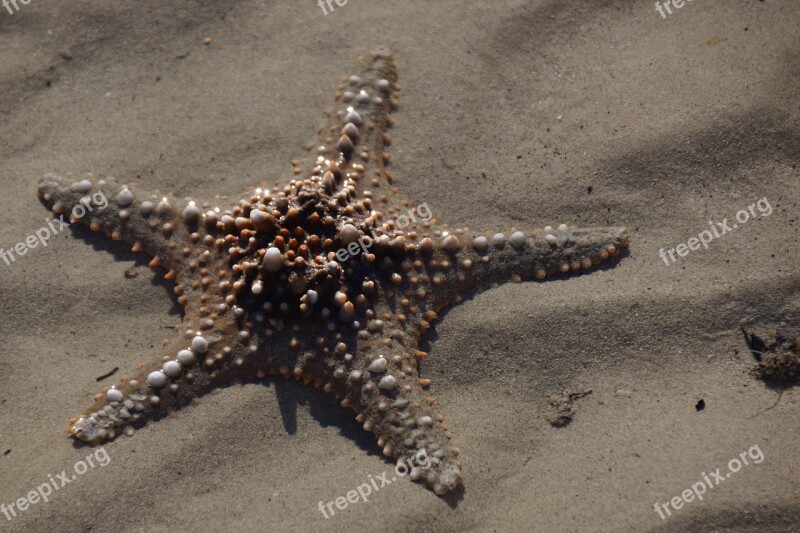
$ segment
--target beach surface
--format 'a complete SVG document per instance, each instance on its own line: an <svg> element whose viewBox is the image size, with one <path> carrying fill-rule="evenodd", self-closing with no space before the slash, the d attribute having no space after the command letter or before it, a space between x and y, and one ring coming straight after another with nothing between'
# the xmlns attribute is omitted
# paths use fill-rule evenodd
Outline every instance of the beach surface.
<svg viewBox="0 0 800 533"><path fill-rule="evenodd" d="M741 329L765 336L778 329L800 335L800 4L791 0L688 2L662 17L650 1L347 1L326 12L314 2L153 0L122 2L34 0L0 12L0 247L8 251L46 225L53 215L36 198L37 181L46 173L105 176L182 196L238 198L250 185L291 175L290 160L304 155L339 82L358 57L380 44L393 50L401 88L391 148L394 185L415 205L427 202L436 220L490 234L516 227L625 225L632 235L630 250L611 265L576 277L506 285L479 295L445 313L422 343L430 354L419 366L462 454L464 488L443 498L397 474L376 443L333 398L301 383L279 380L224 388L170 417L98 448L74 447L64 430L98 390L153 357L182 317L170 283L126 246L78 227L66 228L0 267L0 503L7 507L53 479L58 489L9 518L0 513L0 531L760 531L800 531L800 398L797 387L772 387L750 374L755 362ZM319 509L387 472L389 483L328 516ZM551 396L575 393L572 423L554 428ZM658 512L718 468L721 476L705 493ZM729 227L701 246L695 238L725 222Z"/></svg>

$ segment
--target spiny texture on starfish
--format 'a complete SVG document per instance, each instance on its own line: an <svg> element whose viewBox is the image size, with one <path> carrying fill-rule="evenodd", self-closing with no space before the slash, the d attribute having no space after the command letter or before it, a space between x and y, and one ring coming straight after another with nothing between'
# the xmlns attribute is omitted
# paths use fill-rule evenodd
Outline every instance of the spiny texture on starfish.
<svg viewBox="0 0 800 533"><path fill-rule="evenodd" d="M562 224L557 228L481 235L437 225L424 203L416 210L396 198L387 167L390 117L399 90L394 62L386 50L377 50L361 60L352 75L344 77L335 96L336 108L329 113L306 166L293 161L296 178L272 191L259 187L236 204L219 206L197 199L180 199L145 193L111 179L95 181L45 177L39 187L40 199L58 215L66 215L154 257L150 266L165 268L185 312L182 326L157 359L133 377L123 376L118 385L103 389L81 417L70 420L69 435L96 445L165 415L217 387L271 375L292 377L322 388L356 411L359 423L376 435L385 455L404 462L424 450L432 460L429 469L412 468L411 479L421 479L438 494L448 493L462 482L458 451L450 443L451 434L424 388L430 381L418 377L418 340L442 308L498 284L588 269L628 245L625 228L574 229ZM109 199L106 209L88 209L99 192Z"/></svg>

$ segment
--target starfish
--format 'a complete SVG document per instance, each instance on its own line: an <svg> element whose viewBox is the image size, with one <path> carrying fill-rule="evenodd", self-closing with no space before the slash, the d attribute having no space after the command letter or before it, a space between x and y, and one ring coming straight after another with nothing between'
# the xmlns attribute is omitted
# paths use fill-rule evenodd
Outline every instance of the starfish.
<svg viewBox="0 0 800 533"><path fill-rule="evenodd" d="M426 203L415 207L399 198L393 186L387 149L399 88L394 60L386 49L378 49L360 59L349 76L343 77L335 96L335 102L305 160L292 161L294 178L270 190L262 183L234 204L217 197L216 202L146 192L112 178L95 180L45 176L38 186L39 199L57 215L86 225L153 257L150 266L164 269L185 312L182 323L153 362L98 393L82 415L69 421L68 435L95 446L169 414L216 388L276 375L312 383L354 410L362 428L375 434L384 455L404 463L424 452L431 460L427 468L413 466L409 474L441 496L463 483L458 449L451 444L451 433L425 389L431 382L418 376L418 360L428 355L418 349L419 338L446 307L508 281L541 280L551 276L587 270L628 246L629 236L624 227L576 229L565 225L482 235L436 223Z"/></svg>

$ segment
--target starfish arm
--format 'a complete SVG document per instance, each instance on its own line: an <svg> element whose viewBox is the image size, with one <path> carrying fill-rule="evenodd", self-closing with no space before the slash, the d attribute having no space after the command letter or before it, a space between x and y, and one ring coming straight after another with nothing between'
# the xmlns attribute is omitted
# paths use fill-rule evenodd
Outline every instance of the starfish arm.
<svg viewBox="0 0 800 533"><path fill-rule="evenodd" d="M391 158L385 148L392 142L388 131L394 123L391 113L397 106L397 97L399 89L395 62L389 51L384 48L378 48L361 58L342 79L334 97L334 107L327 112L324 123L317 128L315 141L307 145L308 155L292 161L294 176L311 177L319 193L336 197L335 192L340 191L399 208L400 202L395 196L397 192L391 188L392 174L388 167ZM275 187L280 188L281 184L276 180Z"/></svg>
<svg viewBox="0 0 800 533"><path fill-rule="evenodd" d="M182 254L176 243L188 240L188 236L195 228L200 219L205 217L193 201L172 201L152 193L144 193L126 185L120 185L112 178L105 180L78 180L46 174L40 181L38 191L40 200L57 215L63 223L80 221L95 231L101 231L115 240L124 240L131 244L134 252L145 251L154 258L153 266L162 264L169 269L179 269L182 262Z"/></svg>
<svg viewBox="0 0 800 533"><path fill-rule="evenodd" d="M417 371L416 350L405 349L401 342L391 342L386 332L377 333L372 339L362 334L357 350L360 355L347 363L343 353L333 363L321 361L308 367L310 374L323 374L324 389L340 398L343 406L353 408L357 414L356 419L366 430L375 434L384 455L410 468L410 479L423 482L438 494L445 494L461 484L462 480L458 450L449 443L451 435L442 417L433 410L433 400L423 389Z"/></svg>
<svg viewBox="0 0 800 533"><path fill-rule="evenodd" d="M86 408L83 414L70 420L68 434L75 438L94 445L104 442L122 434L131 435L135 428L159 419L199 398L216 387L228 384L239 371L251 350L237 335L238 328L233 321L220 322L218 330L202 333L184 329L163 347L162 356L149 364L142 366L132 378L126 375L122 376L118 385L103 388L94 398L94 402Z"/></svg>
<svg viewBox="0 0 800 533"><path fill-rule="evenodd" d="M414 291L429 295L426 301L430 310L437 312L445 306L459 302L464 298L511 281L518 282L535 279L541 280L549 276L587 270L620 252L624 248L628 246L629 235L625 227L593 228L577 229L561 225L557 230L548 227L543 230L515 231L508 235L497 233L488 236L463 233L439 236L432 242L426 262L428 282L423 286L410 286Z"/></svg>

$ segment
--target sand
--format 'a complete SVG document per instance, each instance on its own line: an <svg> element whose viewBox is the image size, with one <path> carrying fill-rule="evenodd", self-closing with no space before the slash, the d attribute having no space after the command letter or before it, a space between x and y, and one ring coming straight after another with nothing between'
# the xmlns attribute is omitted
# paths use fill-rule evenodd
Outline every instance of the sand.
<svg viewBox="0 0 800 533"><path fill-rule="evenodd" d="M399 66L402 91L392 149L396 185L411 201L427 203L438 220L486 232L558 224L628 226L633 236L630 252L613 267L573 278L505 286L480 295L449 311L425 341L432 354L421 365L463 455L465 489L444 499L402 477L326 519L317 507L384 473L395 474L373 441L332 398L291 381L227 388L170 418L106 445L85 473L11 520L0 515L1 531L800 531L799 390L770 388L749 373L754 363L739 327L800 327L800 175L799 38L800 5L790 0L691 2L662 19L650 1L347 2L325 15L314 2L123 2L33 0L12 15L0 7L0 246L7 249L42 227L50 215L36 199L36 182L45 172L109 175L180 195L238 194L262 179L284 176L330 105L337 82L357 57L380 43L392 48ZM73 446L64 433L67 419L80 412L96 389L151 357L181 318L171 287L124 247L81 229L66 229L9 266L0 261L0 503L10 504L97 451ZM755 446L763 456L662 520L653 504L668 501ZM659 255L753 205L747 222L667 265ZM587 389L569 426L551 427L550 395ZM765 198L769 216L754 205ZM116 376L96 381L117 366Z"/></svg>

